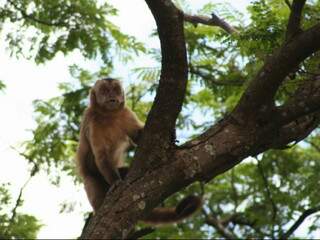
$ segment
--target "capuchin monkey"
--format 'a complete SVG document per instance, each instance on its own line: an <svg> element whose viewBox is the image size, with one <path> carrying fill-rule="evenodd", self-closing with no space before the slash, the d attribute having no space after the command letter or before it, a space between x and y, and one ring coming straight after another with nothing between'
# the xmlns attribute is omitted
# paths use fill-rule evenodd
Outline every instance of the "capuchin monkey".
<svg viewBox="0 0 320 240"><path fill-rule="evenodd" d="M97 81L91 90L89 107L85 110L81 124L79 146L78 145L76 160L80 175L83 180L88 199L95 213L102 204L105 196L110 187L119 179L124 179L129 169L123 166L124 162L124 155L131 142L137 143L143 129L144 125L130 109L125 106L125 100L124 91L120 81L116 79L106 78ZM164 207L156 208L143 221L152 224L161 224L178 222L191 215L201 207L201 198L192 195L185 198L179 203L177 207L171 208Z"/></svg>

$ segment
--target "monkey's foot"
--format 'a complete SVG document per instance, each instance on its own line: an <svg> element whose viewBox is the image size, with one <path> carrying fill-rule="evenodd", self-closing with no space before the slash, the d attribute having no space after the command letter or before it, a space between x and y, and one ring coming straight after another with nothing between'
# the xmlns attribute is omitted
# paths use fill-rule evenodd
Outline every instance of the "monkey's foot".
<svg viewBox="0 0 320 240"><path fill-rule="evenodd" d="M117 187L123 183L123 180L120 179L118 180L112 184L107 193L111 193L112 192L117 188L119 188Z"/></svg>

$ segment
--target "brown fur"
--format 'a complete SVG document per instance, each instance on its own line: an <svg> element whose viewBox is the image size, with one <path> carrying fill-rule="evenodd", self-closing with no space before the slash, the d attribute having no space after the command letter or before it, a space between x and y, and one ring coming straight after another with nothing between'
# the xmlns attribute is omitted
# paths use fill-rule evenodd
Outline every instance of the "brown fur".
<svg viewBox="0 0 320 240"><path fill-rule="evenodd" d="M99 209L108 190L117 180L124 178L127 172L127 168L122 168L123 164L123 156L129 145L130 140L136 143L139 135L143 128L143 125L132 111L125 106L124 92L122 88L121 84L118 80L109 78L97 81L91 90L90 95L90 104L84 113L80 130L80 139L77 154L77 163L81 177L83 178L85 188L89 201L95 212ZM177 208L156 208L144 221L152 223L175 222L187 217L197 210L201 204L199 198L190 196L181 201Z"/></svg>

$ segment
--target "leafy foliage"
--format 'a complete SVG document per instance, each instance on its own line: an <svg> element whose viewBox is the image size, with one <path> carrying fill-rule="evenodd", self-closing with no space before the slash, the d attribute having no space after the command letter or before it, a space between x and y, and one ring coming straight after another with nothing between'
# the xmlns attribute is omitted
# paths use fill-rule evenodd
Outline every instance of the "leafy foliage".
<svg viewBox="0 0 320 240"><path fill-rule="evenodd" d="M67 0L51 1L17 0L9 0L4 4L0 7L0 22L10 22L12 28L9 32L5 32L7 42L12 54L19 56L34 57L37 63L42 63L53 58L59 52L66 54L76 50L80 51L85 57L93 59L99 56L107 64L112 64L111 56L121 51L124 58L130 57L132 53L145 52L144 46L132 37L120 32L119 28L106 18L109 16L116 16L117 10L107 3L99 4L93 0ZM116 52L111 50L115 48Z"/></svg>

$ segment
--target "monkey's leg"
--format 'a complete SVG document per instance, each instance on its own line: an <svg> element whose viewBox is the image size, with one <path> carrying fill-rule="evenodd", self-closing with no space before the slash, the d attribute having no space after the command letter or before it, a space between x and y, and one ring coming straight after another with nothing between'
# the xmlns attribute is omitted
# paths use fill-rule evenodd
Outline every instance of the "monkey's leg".
<svg viewBox="0 0 320 240"><path fill-rule="evenodd" d="M95 156L96 164L101 174L105 179L109 185L113 185L116 181L121 179L121 177L117 168L115 167L117 166L113 166L113 162L112 159L109 159L107 154L104 152L98 152Z"/></svg>
<svg viewBox="0 0 320 240"><path fill-rule="evenodd" d="M84 176L84 182L85 190L87 194L89 201L94 210L94 212L96 212L102 204L106 193L107 192L109 187L104 181L104 180L99 178L99 177L91 175L88 175Z"/></svg>

